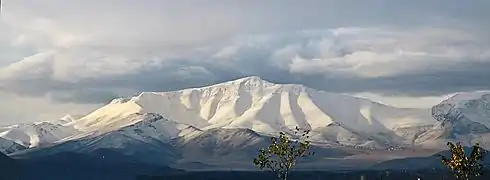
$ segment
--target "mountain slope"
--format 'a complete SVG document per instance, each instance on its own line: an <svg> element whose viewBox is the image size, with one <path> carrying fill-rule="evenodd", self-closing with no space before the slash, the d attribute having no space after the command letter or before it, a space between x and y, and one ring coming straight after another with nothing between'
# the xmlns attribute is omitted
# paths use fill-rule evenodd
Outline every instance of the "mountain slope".
<svg viewBox="0 0 490 180"><path fill-rule="evenodd" d="M147 113L143 114L132 114L121 121L134 122L133 124L121 128L108 131L101 131L81 133L76 136L72 136L73 139L66 139L51 147L33 149L18 153L14 153L13 156L18 157L37 157L66 152L89 153L102 149L111 149L125 155L138 157L143 161L155 163L166 163L171 162L180 157L180 153L172 145L172 140L179 137L188 135L189 136L201 130L191 126L177 123L164 118L160 115L152 113Z"/></svg>
<svg viewBox="0 0 490 180"><path fill-rule="evenodd" d="M13 141L27 147L35 147L39 146L48 145L57 141L61 139L80 132L75 129L71 127L53 123L47 122L40 122L38 123L29 123L25 124L15 125L4 127L0 129L0 137Z"/></svg>
<svg viewBox="0 0 490 180"><path fill-rule="evenodd" d="M270 83L257 77L248 77L201 88L195 88L169 92L144 92L137 96L113 100L111 103L69 124L80 131L87 131L103 129L114 123L120 123L120 119L135 113L157 113L167 118L182 124L187 124L203 130L218 128L247 128L260 133L272 134L281 131L288 132L296 126L312 129L313 131L320 130L333 124L340 126L343 130L374 141L378 141L382 144L395 143L399 144L412 142L414 137L395 132L400 128L433 126L436 122L432 119L428 110L422 109L401 109L387 106L367 100L343 95L319 91L300 85ZM417 134L420 128L414 128L415 131L407 134ZM316 139L320 141L330 139Z"/></svg>
<svg viewBox="0 0 490 180"><path fill-rule="evenodd" d="M189 125L177 123L177 122L166 119L162 115L154 113L135 113L124 116L116 117L109 120L103 121L99 121L97 125L91 126L85 126L82 132L68 137L63 139L58 142L60 142L77 139L85 137L93 137L104 134L117 131L124 133L130 136L136 135L137 136L147 136L152 138L156 138L161 140L165 139L169 139L185 135L194 131L200 131L199 129ZM75 123L79 123L77 120Z"/></svg>
<svg viewBox="0 0 490 180"><path fill-rule="evenodd" d="M19 144L15 142L2 138L0 138L0 152L6 154L7 154L15 152L26 149L26 147Z"/></svg>
<svg viewBox="0 0 490 180"><path fill-rule="evenodd" d="M35 159L70 152L74 153L89 154L102 150L110 150L116 152L145 163L165 165L172 165L177 167L186 168L190 165L199 169L214 167L227 167L231 165L242 167L253 168L249 161L256 155L258 149L266 147L270 142L270 137L258 133L248 129L215 128L204 131L189 125L181 124L167 119L158 114L150 113L129 115L125 120L136 123L119 129L99 134L91 134L65 141L61 141L54 145L25 150L11 154L12 157L24 159ZM315 147L315 152L322 157L340 158L351 154L341 150L320 148Z"/></svg>
<svg viewBox="0 0 490 180"><path fill-rule="evenodd" d="M483 147L490 148L490 143L488 140L490 137L490 92L484 91L478 91L480 92L464 93L460 93L453 96L437 105L432 108L433 114L440 117L437 124L433 128L422 134L418 140L422 144L443 147L447 141L457 141L461 142L465 145L470 146L477 142L481 143Z"/></svg>
<svg viewBox="0 0 490 180"><path fill-rule="evenodd" d="M454 109L458 112L462 114L462 118L458 120L462 120L475 123L483 125L488 129L490 126L490 92L482 91L478 92L468 93L463 93L457 94L449 99L445 100L435 107L433 108L441 109L442 113L447 113L448 110Z"/></svg>
<svg viewBox="0 0 490 180"><path fill-rule="evenodd" d="M178 139L177 146L184 154L188 158L224 158L230 160L229 158L233 158L240 159L236 156L240 156L248 158L252 157L257 154L257 149L268 146L269 138L265 136L262 136L251 130L247 129L228 129L216 128L186 136Z"/></svg>

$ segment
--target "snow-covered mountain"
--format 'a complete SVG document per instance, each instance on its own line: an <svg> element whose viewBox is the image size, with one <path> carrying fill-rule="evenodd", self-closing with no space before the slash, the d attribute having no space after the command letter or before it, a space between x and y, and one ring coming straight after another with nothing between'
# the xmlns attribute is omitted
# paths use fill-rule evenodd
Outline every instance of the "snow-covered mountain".
<svg viewBox="0 0 490 180"><path fill-rule="evenodd" d="M188 135L178 139L176 143L187 158L207 158L212 157L226 158L231 161L231 158L239 158L236 156L243 156L248 157L252 156L257 152L257 148L266 147L269 142L269 138L258 134L250 129L229 129L218 128L214 129L211 129Z"/></svg>
<svg viewBox="0 0 490 180"><path fill-rule="evenodd" d="M162 115L154 113L136 113L114 118L101 122L96 126L82 128L80 129L81 133L77 133L56 142L61 142L89 137L93 137L117 131L131 137L154 138L165 141L188 134L192 133L196 131L200 131L200 129L185 124L181 124L171 120L166 119ZM67 126L73 127L73 124L67 124ZM73 123L79 123L78 121Z"/></svg>
<svg viewBox="0 0 490 180"><path fill-rule="evenodd" d="M365 99L315 90L301 85L272 83L257 77L247 77L232 81L216 84L211 86L166 92L144 92L136 96L116 99L104 106L84 116L66 116L55 122L47 122L16 125L0 128L0 137L16 142L27 147L39 147L14 154L14 156L40 156L65 152L88 153L103 149L112 149L125 155L136 156L147 162L176 162L182 159L203 162L218 158L228 160L241 157L248 159L268 143L269 136L282 132L290 133L297 126L311 130L311 139L321 156L340 157L356 154L351 149L382 149L395 146L413 147L431 145L444 146L446 141L485 142L490 136L490 104L490 93L482 92L458 94L431 109L415 109L391 107ZM461 117L456 120L433 118L432 115L449 114L448 112L461 112Z"/></svg>
<svg viewBox="0 0 490 180"><path fill-rule="evenodd" d="M4 154L8 154L14 152L26 149L27 147L21 145L13 141L2 138L0 138L0 152Z"/></svg>
<svg viewBox="0 0 490 180"><path fill-rule="evenodd" d="M481 143L486 148L490 147L490 91L479 91L478 92L464 93L459 93L440 103L432 108L432 112L438 121L438 123L433 128L421 135L417 141L423 144L429 144L439 146L445 146L446 141L459 141L466 145L470 146L477 142Z"/></svg>
<svg viewBox="0 0 490 180"><path fill-rule="evenodd" d="M430 111L423 109L401 109L350 96L319 91L301 85L287 84L275 84L254 76L239 79L206 87L167 92L145 92L133 97L116 99L107 105L73 122L68 124L81 132L105 129L109 127L123 127L132 123L120 120L130 115L137 113L156 113L181 124L186 124L204 130L218 128L247 128L259 133L272 134L282 131L289 132L297 126L314 130L315 141L324 141L345 142L346 134L356 139L364 139L356 145L374 141L380 144L392 143L399 144L409 143L413 141L413 134L419 133L427 126L431 126L438 122L431 118ZM335 131L325 131L325 129L331 129L337 127Z"/></svg>
<svg viewBox="0 0 490 180"><path fill-rule="evenodd" d="M60 124L48 122L41 122L37 123L31 123L15 125L0 128L0 137L4 138L8 140L13 141L26 147L35 147L39 146L48 145L61 139L75 134L79 133L79 131L69 126L65 126Z"/></svg>
<svg viewBox="0 0 490 180"><path fill-rule="evenodd" d="M457 94L450 98L441 102L440 104L434 107L434 109L442 109L443 114L448 112L448 111L452 110L461 114L461 118L456 120L460 121L462 120L466 121L470 121L478 124L488 128L490 127L490 91L478 91L480 92L464 93Z"/></svg>
<svg viewBox="0 0 490 180"><path fill-rule="evenodd" d="M36 156L42 156L66 152L91 153L103 149L112 149L126 155L139 157L142 161L157 162L168 162L173 160L180 156L179 152L175 150L172 141L179 137L191 136L202 131L192 126L177 123L167 119L158 114L153 113L137 114L129 115L121 119L121 122L110 125L104 129L82 132L61 140L54 145L49 147L31 149L31 150L22 153L31 157Z"/></svg>

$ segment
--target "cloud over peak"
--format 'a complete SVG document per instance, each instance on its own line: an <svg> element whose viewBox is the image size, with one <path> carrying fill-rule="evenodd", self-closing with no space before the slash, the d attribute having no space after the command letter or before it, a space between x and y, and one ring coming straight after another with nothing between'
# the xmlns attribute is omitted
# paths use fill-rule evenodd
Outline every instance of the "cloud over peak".
<svg viewBox="0 0 490 180"><path fill-rule="evenodd" d="M490 76L490 37L487 33L490 27L485 15L490 4L484 0L475 0L470 2L429 0L421 2L409 1L375 0L367 2L343 0L315 0L304 2L284 0L260 1L237 1L221 0L189 3L189 1L147 1L113 0L99 1L93 0L75 1L53 0L48 1L30 0L5 1L0 27L0 95L4 93L47 98L58 103L70 102L88 104L103 103L114 97L127 95L142 91L165 91L207 85L253 74L278 83L296 83L331 92L388 94L408 96L437 96L453 92L489 89L490 84L485 78Z"/></svg>
<svg viewBox="0 0 490 180"><path fill-rule="evenodd" d="M180 52L158 53L148 53L137 48L133 49L114 47L95 47L89 41L71 46L53 46L0 69L0 75L3 89L15 92L37 91L32 93L37 94L41 91L72 91L79 94L76 90L80 88L95 89L103 94L118 94L118 92L106 93L112 89L127 89L131 91L162 91L202 85L248 75L257 75L281 82L290 83L303 83L319 89L338 92L380 92L416 94L436 94L447 93L436 86L447 88L448 83L457 76L463 80L468 76L474 79L474 68L484 68L490 64L488 42L472 34L459 29L423 28L404 29L388 28L364 28L356 27L318 30L305 30L268 34L261 34L238 36L217 44L192 48ZM483 88L488 85L482 82L473 84L464 84L452 90L468 88ZM34 84L40 87L33 89L29 88ZM315 82L307 81L313 77Z"/></svg>

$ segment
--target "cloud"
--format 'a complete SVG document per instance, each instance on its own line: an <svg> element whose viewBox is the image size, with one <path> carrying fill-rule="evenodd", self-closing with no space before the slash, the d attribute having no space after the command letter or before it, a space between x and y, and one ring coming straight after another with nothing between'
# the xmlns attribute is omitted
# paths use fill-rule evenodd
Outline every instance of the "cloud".
<svg viewBox="0 0 490 180"><path fill-rule="evenodd" d="M3 91L0 91L0 98L2 101L0 104L0 125L17 124L21 122L30 122L52 120L56 120L60 118L65 114L71 114L78 115L79 113L84 114L93 110L97 108L101 104L88 104L66 103L60 103L51 101L49 98L41 97L29 97L21 96L11 93Z"/></svg>
<svg viewBox="0 0 490 180"><path fill-rule="evenodd" d="M397 95L399 96L382 95L370 93L359 93L355 94L351 94L351 95L362 98L370 99L378 102L379 103L391 105L396 107L405 108L431 108L432 106L437 104L446 99L450 98L450 97L455 94L451 94L440 96L423 96L419 97L407 96L403 96Z"/></svg>
<svg viewBox="0 0 490 180"><path fill-rule="evenodd" d="M490 41L460 29L424 28L402 29L392 28L339 28L335 29L293 31L280 33L238 36L218 45L201 46L176 53L150 53L114 48L95 48L89 43L61 47L53 45L51 49L43 51L0 69L1 89L22 94L38 96L49 95L53 100L86 103L95 103L106 102L115 97L142 91L162 91L201 86L249 75L258 75L275 82L284 83L298 83L322 90L346 93L371 92L378 93L423 96L481 89L488 89L490 85L484 78L490 76L490 50L485 47Z"/></svg>
<svg viewBox="0 0 490 180"><path fill-rule="evenodd" d="M125 0L117 1L74 1L54 0L50 1L16 0L5 3L0 29L0 91L24 98L42 98L45 103L74 103L86 105L104 103L115 97L129 95L142 91L163 91L202 86L250 75L257 75L276 83L299 83L321 90L344 93L355 93L366 92L386 95L421 96L437 96L458 91L489 89L490 85L485 78L490 76L490 37L487 33L490 25L480 12L485 12L489 1L476 0L472 3L431 1L417 2L408 1L376 0L367 2L343 0L339 1L314 0L305 2L284 0L278 1L212 1L191 4L186 1L157 1L145 2Z"/></svg>
<svg viewBox="0 0 490 180"><path fill-rule="evenodd" d="M79 104L97 104L111 101L119 96L118 94L114 92L109 90L91 89L74 89L76 90L66 91L58 91L54 90L47 93L48 97L57 102L59 102L68 103L75 102Z"/></svg>

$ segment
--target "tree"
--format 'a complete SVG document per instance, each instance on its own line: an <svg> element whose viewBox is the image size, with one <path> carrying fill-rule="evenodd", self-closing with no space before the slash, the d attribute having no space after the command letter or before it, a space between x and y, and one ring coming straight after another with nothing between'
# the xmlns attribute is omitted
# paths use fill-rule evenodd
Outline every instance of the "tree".
<svg viewBox="0 0 490 180"><path fill-rule="evenodd" d="M288 136L284 132L280 132L279 138L273 137L271 139L271 144L266 148L260 149L258 156L253 160L254 165L258 166L261 170L265 169L269 169L276 173L278 178L282 180L286 180L289 174L290 170L296 163L299 158L304 157L310 155L314 155L314 152L310 152L310 141L308 141L309 135L310 130L301 130L297 126L295 130L295 135L301 134L300 138L295 140L290 140Z"/></svg>
<svg viewBox="0 0 490 180"><path fill-rule="evenodd" d="M482 172L483 165L479 162L483 160L485 154L485 150L480 147L478 143L475 144L471 153L469 157L466 155L462 145L459 142L455 145L449 141L447 144L449 148L451 153L451 157L449 159L441 155L443 165L450 169L455 177L460 180L469 180L473 176L480 176Z"/></svg>

